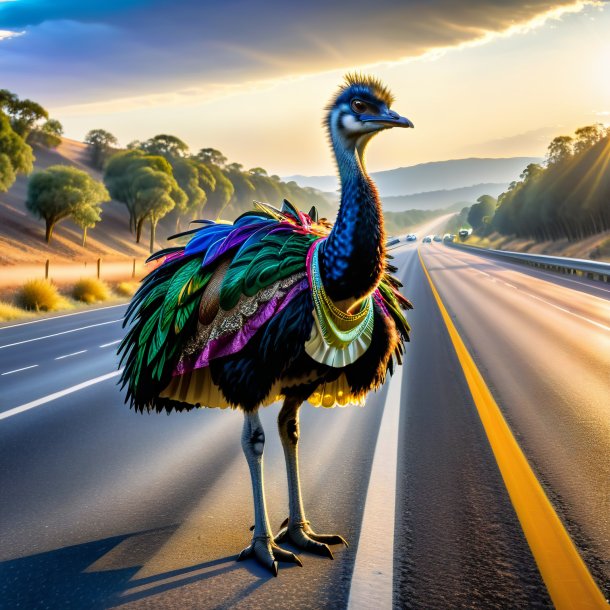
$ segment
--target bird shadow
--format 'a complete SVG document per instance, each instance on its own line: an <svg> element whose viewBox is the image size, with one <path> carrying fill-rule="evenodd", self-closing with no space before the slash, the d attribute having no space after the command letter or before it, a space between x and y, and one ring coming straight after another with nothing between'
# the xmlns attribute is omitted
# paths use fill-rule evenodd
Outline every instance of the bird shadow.
<svg viewBox="0 0 610 610"><path fill-rule="evenodd" d="M249 572L243 584L233 595L233 601L224 599L222 607L226 607L227 602L234 603L245 597L274 577L271 573L253 561L236 562L237 554L221 557L182 568L171 570L140 578L136 577L147 557L122 553L119 565L104 565L105 558L112 556L120 545L138 537L152 536L158 540L150 556L178 529L177 525L140 531L61 548L33 555L0 562L0 609L45 607L52 610L57 609L79 608L98 609L116 607L211 578L241 570Z"/></svg>

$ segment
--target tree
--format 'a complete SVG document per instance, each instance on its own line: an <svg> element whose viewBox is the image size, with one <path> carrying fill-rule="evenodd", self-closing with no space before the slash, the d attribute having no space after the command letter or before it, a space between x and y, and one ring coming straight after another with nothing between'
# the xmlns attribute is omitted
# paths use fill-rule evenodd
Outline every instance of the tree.
<svg viewBox="0 0 610 610"><path fill-rule="evenodd" d="M182 205L186 199L186 195L179 187L172 174L156 170L150 167L139 168L135 175L133 187L137 193L138 206L144 214L143 218L148 218L150 222L150 253L154 252L155 233L158 222L163 217L177 205Z"/></svg>
<svg viewBox="0 0 610 610"><path fill-rule="evenodd" d="M218 150L213 148L202 148L196 155L199 160L207 164L211 164L220 167L224 166L227 162L227 158Z"/></svg>
<svg viewBox="0 0 610 610"><path fill-rule="evenodd" d="M15 181L17 174L28 174L32 171L34 159L32 149L11 127L8 117L0 110L0 191L7 191Z"/></svg>
<svg viewBox="0 0 610 610"><path fill-rule="evenodd" d="M547 150L547 160L548 164L553 164L558 163L570 157L573 153L574 142L572 137L568 136L557 136L551 142Z"/></svg>
<svg viewBox="0 0 610 610"><path fill-rule="evenodd" d="M62 220L79 213L80 208L89 207L97 207L101 202L109 200L109 194L102 184L92 178L85 172L73 167L56 165L34 174L29 181L26 208L36 216L45 220L46 226L45 236L46 242L50 243L55 225Z"/></svg>
<svg viewBox="0 0 610 610"><path fill-rule="evenodd" d="M87 230L94 227L101 219L101 207L98 205L87 205L76 209L72 214L72 218L76 224L83 229L83 237L82 246L86 247Z"/></svg>
<svg viewBox="0 0 610 610"><path fill-rule="evenodd" d="M106 160L112 151L118 144L117 138L111 133L103 129L95 129L90 131L89 131L85 137L85 141L89 146L90 156L92 165L98 169L102 168Z"/></svg>
<svg viewBox="0 0 610 610"><path fill-rule="evenodd" d="M256 168L252 168L247 172L251 175L256 176L268 176L267 172L264 168L260 167L254 167Z"/></svg>
<svg viewBox="0 0 610 610"><path fill-rule="evenodd" d="M177 137L175 136L164 134L160 134L140 144L140 147L148 153L154 155L160 155L167 158L171 156L172 157L184 158L188 156L189 152L187 144Z"/></svg>
<svg viewBox="0 0 610 610"><path fill-rule="evenodd" d="M28 99L22 100L18 100L15 95L15 99L11 103L7 105L7 111L11 118L11 125L15 131L23 138L27 140L30 133L34 130L36 125L40 120L49 118L47 110L43 108L40 104Z"/></svg>
<svg viewBox="0 0 610 610"><path fill-rule="evenodd" d="M63 132L63 126L57 119L49 119L38 129L33 130L29 137L29 141L34 144L38 144L48 148L55 148L61 144Z"/></svg>
<svg viewBox="0 0 610 610"><path fill-rule="evenodd" d="M574 146L574 152L577 154L581 153L590 148L605 136L605 129L603 125L599 123L579 128L575 132L576 140Z"/></svg>
<svg viewBox="0 0 610 610"><path fill-rule="evenodd" d="M130 228L136 232L136 243L140 242L143 223L150 219L151 229L151 252L154 245L155 232L158 221L176 206L184 205L187 196L175 180L170 163L163 156L149 155L141 150L129 150L120 152L111 157L106 166L104 181L112 197L125 204L128 209L130 217Z"/></svg>
<svg viewBox="0 0 610 610"><path fill-rule="evenodd" d="M207 201L208 195L215 189L216 181L211 171L201 162L196 159L186 159L171 157L169 161L172 167L174 176L179 186L185 193L187 197L183 205L176 206L176 230L178 230L178 226L181 215L188 214L193 218L195 214L199 213Z"/></svg>
<svg viewBox="0 0 610 610"><path fill-rule="evenodd" d="M226 175L233 185L234 192L230 202L235 211L239 211L249 209L254 198L255 188L248 175L243 172L243 166L238 163L231 163L225 167Z"/></svg>
<svg viewBox="0 0 610 610"><path fill-rule="evenodd" d="M497 202L495 198L488 195L482 195L477 199L477 203L473 204L470 208L467 218L468 223L476 230L484 226L484 219L493 216L496 208Z"/></svg>
<svg viewBox="0 0 610 610"><path fill-rule="evenodd" d="M562 161L571 157L574 152L574 139L570 136L557 136L549 145L547 152L547 160L549 164L555 163L559 163Z"/></svg>
<svg viewBox="0 0 610 610"><path fill-rule="evenodd" d="M219 218L231 199L234 193L234 187L230 179L224 173L218 165L211 163L204 164L214 179L214 188L208 193L206 207L206 215L210 218L215 219Z"/></svg>

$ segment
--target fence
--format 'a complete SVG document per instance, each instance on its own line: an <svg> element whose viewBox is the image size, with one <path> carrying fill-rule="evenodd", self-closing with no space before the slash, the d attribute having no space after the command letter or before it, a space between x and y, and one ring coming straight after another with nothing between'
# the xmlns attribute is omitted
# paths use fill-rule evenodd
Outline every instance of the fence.
<svg viewBox="0 0 610 610"><path fill-rule="evenodd" d="M49 279L58 284L74 282L83 277L95 277L107 281L123 281L131 279L139 279L150 269L145 269L143 260L134 258L120 261L98 258L90 261L69 263L56 263L48 259L43 263L36 264L10 265L0 267L0 288L18 287L28 280L38 278L44 278Z"/></svg>

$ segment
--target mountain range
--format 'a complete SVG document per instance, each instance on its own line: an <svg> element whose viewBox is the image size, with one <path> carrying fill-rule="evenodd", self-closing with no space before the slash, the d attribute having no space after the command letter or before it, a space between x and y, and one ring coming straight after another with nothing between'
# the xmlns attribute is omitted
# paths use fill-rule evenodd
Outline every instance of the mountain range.
<svg viewBox="0 0 610 610"><path fill-rule="evenodd" d="M492 193L480 192L474 199L481 194L491 194L495 196L504 190L509 183L518 178L523 169L530 163L539 163L542 159L534 157L511 157L509 158L469 158L425 163L372 173L371 176L377 185L381 196L385 199L389 197L400 197L435 192L441 193L479 185L492 186L496 192ZM302 186L310 186L325 192L335 192L339 186L336 176L312 176L294 175L285 177L285 181L293 180ZM453 203L459 201L460 193L456 192L457 199L452 195L443 203ZM431 207L444 207L440 205Z"/></svg>

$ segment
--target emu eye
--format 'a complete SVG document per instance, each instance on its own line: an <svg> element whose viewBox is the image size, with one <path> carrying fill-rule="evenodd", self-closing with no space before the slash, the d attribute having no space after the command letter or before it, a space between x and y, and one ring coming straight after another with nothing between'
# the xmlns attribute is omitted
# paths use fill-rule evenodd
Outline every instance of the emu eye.
<svg viewBox="0 0 610 610"><path fill-rule="evenodd" d="M358 114L361 114L366 111L367 107L366 103L358 99L354 99L351 103L351 107L354 112Z"/></svg>

